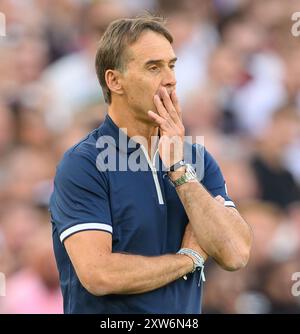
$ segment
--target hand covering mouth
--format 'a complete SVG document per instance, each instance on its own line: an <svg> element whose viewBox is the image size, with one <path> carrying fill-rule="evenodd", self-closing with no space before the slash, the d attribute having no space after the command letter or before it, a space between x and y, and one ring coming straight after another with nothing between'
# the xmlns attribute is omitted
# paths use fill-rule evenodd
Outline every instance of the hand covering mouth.
<svg viewBox="0 0 300 334"><path fill-rule="evenodd" d="M159 88L156 93L160 98L162 101L163 99L161 93L161 88ZM166 89L169 96L171 97L171 96L173 89L164 88Z"/></svg>

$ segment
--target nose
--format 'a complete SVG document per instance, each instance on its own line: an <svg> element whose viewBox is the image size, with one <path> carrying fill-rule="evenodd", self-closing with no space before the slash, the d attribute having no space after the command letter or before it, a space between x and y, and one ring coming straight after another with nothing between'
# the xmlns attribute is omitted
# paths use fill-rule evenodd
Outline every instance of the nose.
<svg viewBox="0 0 300 334"><path fill-rule="evenodd" d="M164 74L162 81L162 86L167 88L168 91L174 89L177 83L174 70L167 68Z"/></svg>

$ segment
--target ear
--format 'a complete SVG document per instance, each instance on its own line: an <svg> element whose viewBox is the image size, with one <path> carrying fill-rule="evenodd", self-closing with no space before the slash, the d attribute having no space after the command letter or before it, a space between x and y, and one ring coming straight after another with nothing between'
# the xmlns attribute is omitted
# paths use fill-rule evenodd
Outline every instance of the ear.
<svg viewBox="0 0 300 334"><path fill-rule="evenodd" d="M119 71L115 70L107 70L105 73L105 77L106 83L111 92L116 93L114 94L122 95L123 93L123 88L121 82L121 74Z"/></svg>

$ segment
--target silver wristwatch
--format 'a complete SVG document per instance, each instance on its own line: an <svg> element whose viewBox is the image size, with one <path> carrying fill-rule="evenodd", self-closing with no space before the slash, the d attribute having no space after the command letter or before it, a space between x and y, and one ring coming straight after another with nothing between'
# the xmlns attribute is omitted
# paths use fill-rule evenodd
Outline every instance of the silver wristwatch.
<svg viewBox="0 0 300 334"><path fill-rule="evenodd" d="M197 175L194 168L189 164L187 163L183 163L185 164L181 165L186 167L186 172L179 178L174 181L170 178L170 182L172 183L174 187L177 187L192 180L197 180Z"/></svg>

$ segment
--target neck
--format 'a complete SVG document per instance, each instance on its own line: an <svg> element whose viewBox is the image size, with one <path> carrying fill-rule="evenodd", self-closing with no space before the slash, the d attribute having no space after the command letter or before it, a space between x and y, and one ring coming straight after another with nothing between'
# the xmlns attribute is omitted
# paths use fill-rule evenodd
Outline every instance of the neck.
<svg viewBox="0 0 300 334"><path fill-rule="evenodd" d="M115 102L112 102L108 109L108 113L111 118L116 125L120 128L125 128L127 132L128 137L132 137L137 136L144 138L147 142L146 148L145 145L146 143L141 141L137 139L136 141L143 145L148 152L151 152L151 137L159 135L159 129L149 118L149 122L147 119L143 119L143 117L137 117L137 115L142 113L133 110L127 106L123 103L119 105ZM144 117L147 118L147 115Z"/></svg>

